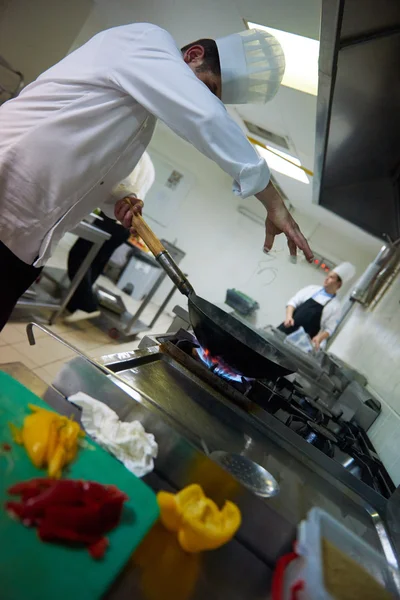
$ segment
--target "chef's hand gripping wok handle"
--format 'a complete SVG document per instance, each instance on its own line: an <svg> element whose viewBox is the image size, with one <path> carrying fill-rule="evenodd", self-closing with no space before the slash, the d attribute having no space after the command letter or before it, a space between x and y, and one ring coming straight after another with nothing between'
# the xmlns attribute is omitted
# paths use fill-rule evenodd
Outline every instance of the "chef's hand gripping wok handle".
<svg viewBox="0 0 400 600"><path fill-rule="evenodd" d="M179 268L171 256L143 218L141 215L134 215L132 219L132 225L138 234L149 248L161 266L182 294L188 296L195 291L188 280Z"/></svg>

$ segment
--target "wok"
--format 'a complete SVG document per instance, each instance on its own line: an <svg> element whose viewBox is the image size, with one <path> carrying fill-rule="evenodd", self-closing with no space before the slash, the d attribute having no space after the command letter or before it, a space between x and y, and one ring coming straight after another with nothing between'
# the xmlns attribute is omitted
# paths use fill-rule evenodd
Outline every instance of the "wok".
<svg viewBox="0 0 400 600"><path fill-rule="evenodd" d="M195 334L201 346L209 351L212 357L221 359L236 372L246 377L253 378L269 378L274 379L296 371L296 366L282 353L255 331L234 317L196 294L190 283L145 221L140 215L135 215L132 220L132 225L154 255L156 259L181 292L188 297L189 318Z"/></svg>

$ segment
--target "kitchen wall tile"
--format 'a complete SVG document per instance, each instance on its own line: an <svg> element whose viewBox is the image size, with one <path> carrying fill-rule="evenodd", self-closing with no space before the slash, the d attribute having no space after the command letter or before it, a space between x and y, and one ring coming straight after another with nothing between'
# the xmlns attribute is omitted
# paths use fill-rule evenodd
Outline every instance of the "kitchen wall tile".
<svg viewBox="0 0 400 600"><path fill-rule="evenodd" d="M377 393L382 403L382 412L368 433L377 451L394 480L396 484L400 484L400 466L394 467L400 454L400 278L399 276L373 310L365 310L360 306L356 306L329 350L364 374L367 378L372 391Z"/></svg>
<svg viewBox="0 0 400 600"><path fill-rule="evenodd" d="M389 473L396 485L396 486L400 485L400 457L398 457L396 461L392 464L388 465L387 469Z"/></svg>
<svg viewBox="0 0 400 600"><path fill-rule="evenodd" d="M368 431L368 435L371 440L374 444L376 439L379 439L379 435L384 431L384 427L386 422L390 415L383 413L384 408L381 413L373 424Z"/></svg>

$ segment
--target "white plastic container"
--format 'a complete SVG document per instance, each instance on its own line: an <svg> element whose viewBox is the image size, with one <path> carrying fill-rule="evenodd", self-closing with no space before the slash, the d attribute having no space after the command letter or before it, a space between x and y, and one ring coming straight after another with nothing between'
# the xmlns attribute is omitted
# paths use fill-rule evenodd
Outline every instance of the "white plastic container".
<svg viewBox="0 0 400 600"><path fill-rule="evenodd" d="M354 560L362 567L395 598L399 598L394 581L396 576L400 578L400 574L390 567L383 556L381 555L362 539L349 530L323 510L315 508L309 512L307 520L302 522L299 527L296 549L297 556L293 555L286 562L284 573L281 564L280 586L277 585L273 596L274 600L335 600L325 588L323 567L322 544L323 538L332 544L343 553Z"/></svg>

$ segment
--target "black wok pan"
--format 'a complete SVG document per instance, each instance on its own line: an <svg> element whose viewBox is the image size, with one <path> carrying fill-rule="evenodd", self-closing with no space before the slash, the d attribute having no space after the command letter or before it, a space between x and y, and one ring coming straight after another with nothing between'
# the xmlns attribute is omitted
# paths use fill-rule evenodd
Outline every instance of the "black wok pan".
<svg viewBox="0 0 400 600"><path fill-rule="evenodd" d="M188 297L189 317L195 334L201 346L209 351L212 357L221 359L231 368L245 377L274 379L296 371L295 365L254 330L244 324L236 318L196 295L194 289L161 243L141 216L135 215L132 221L133 226L154 255L157 260L181 292Z"/></svg>

